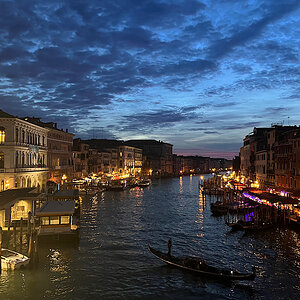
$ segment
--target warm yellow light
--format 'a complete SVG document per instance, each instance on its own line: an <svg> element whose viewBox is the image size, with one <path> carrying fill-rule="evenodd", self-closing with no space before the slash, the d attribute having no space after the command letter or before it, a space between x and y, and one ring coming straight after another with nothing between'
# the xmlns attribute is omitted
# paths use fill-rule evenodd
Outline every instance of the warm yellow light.
<svg viewBox="0 0 300 300"><path fill-rule="evenodd" d="M5 131L1 130L0 133L0 144L4 144L5 140Z"/></svg>
<svg viewBox="0 0 300 300"><path fill-rule="evenodd" d="M64 174L63 173L62 180L66 180L67 178L68 177Z"/></svg>

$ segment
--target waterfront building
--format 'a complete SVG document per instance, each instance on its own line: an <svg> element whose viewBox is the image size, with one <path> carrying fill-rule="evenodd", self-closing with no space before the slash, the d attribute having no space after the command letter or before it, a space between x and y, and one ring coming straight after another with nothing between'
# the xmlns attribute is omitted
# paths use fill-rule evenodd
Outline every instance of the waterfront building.
<svg viewBox="0 0 300 300"><path fill-rule="evenodd" d="M36 214L40 219L39 238L45 237L48 238L53 235L58 236L62 236L64 239L71 236L73 237L77 233L78 225L78 219L75 215L75 206L76 204L74 200L65 200L63 201L47 201L43 204L41 208L37 210Z"/></svg>
<svg viewBox="0 0 300 300"><path fill-rule="evenodd" d="M265 149L266 150L257 151L255 155L256 155L255 160L255 166L256 180L261 188L264 188L267 181L267 173L268 163L269 165L268 159L269 155L267 150Z"/></svg>
<svg viewBox="0 0 300 300"><path fill-rule="evenodd" d="M245 176L247 179L253 182L256 181L260 187L279 188L293 189L297 188L299 166L297 163L297 136L299 128L296 126L284 126L275 124L268 128L254 128L253 132L248 135L244 138L244 146L240 149L241 161L241 175Z"/></svg>
<svg viewBox="0 0 300 300"><path fill-rule="evenodd" d="M266 185L270 187L274 187L276 186L275 173L275 159L276 155L275 150L275 146L279 136L295 128L295 126L286 126L278 125L274 124L276 125L272 125L271 129L268 133L267 149L268 151L268 159L267 174Z"/></svg>
<svg viewBox="0 0 300 300"><path fill-rule="evenodd" d="M5 230L14 223L19 225L21 218L26 222L28 218L30 212L33 216L35 212L35 202L42 200L43 194L39 192L37 188L23 188L19 189L11 189L4 191L0 192L0 226Z"/></svg>
<svg viewBox="0 0 300 300"><path fill-rule="evenodd" d="M233 172L234 170L236 174L238 174L240 170L240 162L241 164L240 156L235 156L232 161Z"/></svg>
<svg viewBox="0 0 300 300"><path fill-rule="evenodd" d="M117 165L115 161L114 162L114 167L113 169L112 158L112 152L103 150L98 152L99 153L100 161L100 166L99 170L101 174L107 175L109 176L117 170ZM115 148L115 152L117 152L116 150Z"/></svg>
<svg viewBox="0 0 300 300"><path fill-rule="evenodd" d="M118 170L119 174L123 175L136 176L141 174L142 162L142 150L135 147L124 145L118 147L119 153Z"/></svg>
<svg viewBox="0 0 300 300"><path fill-rule="evenodd" d="M48 165L49 171L48 176L48 180L52 181L58 184L63 184L64 181L73 179L73 169L72 152L73 140L74 134L68 132L68 129L65 130L57 128L57 123L50 122L46 123L41 121L40 118L27 117L23 119L25 119L29 122L48 129L47 135L48 147Z"/></svg>
<svg viewBox="0 0 300 300"><path fill-rule="evenodd" d="M0 109L0 191L14 188L37 187L40 189L44 190L46 186L48 172L47 161L48 150L47 143L47 138L49 129L33 124L24 119L24 120L4 112Z"/></svg>
<svg viewBox="0 0 300 300"><path fill-rule="evenodd" d="M90 146L79 138L73 140L73 166L74 178L83 178L87 176L88 176L88 166L89 150Z"/></svg>
<svg viewBox="0 0 300 300"><path fill-rule="evenodd" d="M133 147L134 153L134 172L135 176L140 175L141 175L142 171L143 157L143 153L142 149L137 148Z"/></svg>
<svg viewBox="0 0 300 300"><path fill-rule="evenodd" d="M134 176L141 175L143 158L142 153L142 149L128 145L123 141L116 140L98 139L92 139L84 141L86 143L90 146L98 150L100 154L101 158L101 173L108 175Z"/></svg>
<svg viewBox="0 0 300 300"><path fill-rule="evenodd" d="M159 176L169 176L173 175L173 156L172 149L173 145L161 141L151 140L130 140L125 142L126 145L142 149L144 155L147 159L149 167L149 171L151 170L152 175Z"/></svg>
<svg viewBox="0 0 300 300"><path fill-rule="evenodd" d="M118 170L118 161L119 153L118 148L108 148L107 147L106 152L110 153L110 164L109 162L110 168L110 173L112 174L116 174Z"/></svg>
<svg viewBox="0 0 300 300"><path fill-rule="evenodd" d="M183 173L183 156L177 155L178 154L173 154L173 173L175 176L182 175Z"/></svg>
<svg viewBox="0 0 300 300"><path fill-rule="evenodd" d="M188 157L183 156L182 161L183 159L183 170L182 168L183 174L189 174L194 172L194 161L193 157L187 156Z"/></svg>
<svg viewBox="0 0 300 300"><path fill-rule="evenodd" d="M255 127L252 132L245 137L243 141L243 146L240 150L241 158L241 174L247 178L252 181L256 181L256 152L259 151L266 150L267 146L267 134L272 128L257 128Z"/></svg>
<svg viewBox="0 0 300 300"><path fill-rule="evenodd" d="M293 133L293 154L292 167L292 171L294 183L294 189L296 189L299 193L300 189L300 128Z"/></svg>
<svg viewBox="0 0 300 300"><path fill-rule="evenodd" d="M101 170L101 155L97 149L95 149L89 148L88 153L88 174L98 174Z"/></svg>
<svg viewBox="0 0 300 300"><path fill-rule="evenodd" d="M299 152L300 142L299 143L300 135L300 129L295 126L292 130L286 131L281 133L275 143L275 169L276 187L280 188L284 188L286 190L300 190L299 181L300 171L300 167L299 160Z"/></svg>

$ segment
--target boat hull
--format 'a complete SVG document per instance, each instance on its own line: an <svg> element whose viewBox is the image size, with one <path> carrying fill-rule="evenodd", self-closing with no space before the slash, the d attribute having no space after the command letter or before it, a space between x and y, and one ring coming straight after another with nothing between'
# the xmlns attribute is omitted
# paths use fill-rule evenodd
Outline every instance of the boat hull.
<svg viewBox="0 0 300 300"><path fill-rule="evenodd" d="M30 258L26 256L11 250L6 249L2 249L1 254L2 252L1 259L1 269L4 270L12 270L19 269L25 267L29 264L30 260Z"/></svg>
<svg viewBox="0 0 300 300"><path fill-rule="evenodd" d="M228 281L237 280L255 280L255 269L253 266L253 273L240 273L235 271L220 269L213 267L209 266L205 266L205 269L199 269L195 267L189 267L184 265L185 258L177 258L156 250L149 245L148 246L149 251L159 259L169 265L173 266L177 268L191 272L195 274L203 276L210 277L222 280L230 280ZM195 258L189 258L193 260Z"/></svg>

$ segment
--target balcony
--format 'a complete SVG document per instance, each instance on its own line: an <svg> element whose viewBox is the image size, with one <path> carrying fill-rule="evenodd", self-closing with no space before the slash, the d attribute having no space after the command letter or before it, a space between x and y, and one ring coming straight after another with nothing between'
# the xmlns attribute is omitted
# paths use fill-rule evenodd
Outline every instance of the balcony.
<svg viewBox="0 0 300 300"><path fill-rule="evenodd" d="M48 148L45 144L44 146L42 145L37 145L29 144L25 142L26 143L18 142L7 142L7 140L4 144L0 144L1 147L10 146L18 146L31 148L33 150L47 150Z"/></svg>
<svg viewBox="0 0 300 300"><path fill-rule="evenodd" d="M33 167L25 166L27 167L10 168L2 168L0 169L0 173L14 173L31 172L37 172L48 171L48 167L45 166L41 167L31 166Z"/></svg>

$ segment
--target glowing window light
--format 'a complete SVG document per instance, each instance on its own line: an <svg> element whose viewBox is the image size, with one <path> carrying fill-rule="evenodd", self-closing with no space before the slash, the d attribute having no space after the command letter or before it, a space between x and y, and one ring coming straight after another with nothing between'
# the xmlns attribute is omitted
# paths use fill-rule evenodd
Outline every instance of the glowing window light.
<svg viewBox="0 0 300 300"><path fill-rule="evenodd" d="M0 144L4 144L5 140L5 131L3 127L1 128L0 129Z"/></svg>

